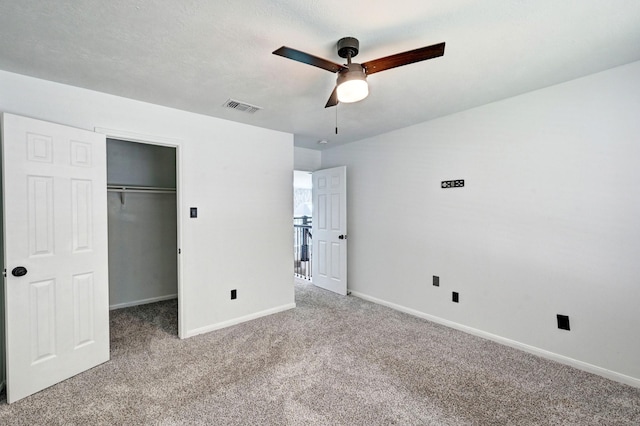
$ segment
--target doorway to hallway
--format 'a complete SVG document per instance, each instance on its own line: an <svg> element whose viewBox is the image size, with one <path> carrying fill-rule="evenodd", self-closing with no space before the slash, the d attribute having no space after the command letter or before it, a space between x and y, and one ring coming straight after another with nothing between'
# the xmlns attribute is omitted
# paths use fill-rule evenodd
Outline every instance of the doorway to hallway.
<svg viewBox="0 0 640 426"><path fill-rule="evenodd" d="M311 231L313 210L312 197L312 173L304 171L294 171L294 179L293 204L294 208L293 215L294 245L294 277L310 281L312 280L312 235Z"/></svg>

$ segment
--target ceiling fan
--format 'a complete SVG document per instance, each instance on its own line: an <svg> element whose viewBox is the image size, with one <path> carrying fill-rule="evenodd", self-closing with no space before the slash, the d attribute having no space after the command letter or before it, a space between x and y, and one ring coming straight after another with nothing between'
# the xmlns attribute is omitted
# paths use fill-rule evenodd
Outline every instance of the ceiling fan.
<svg viewBox="0 0 640 426"><path fill-rule="evenodd" d="M374 73L409 64L443 56L445 47L444 42L388 56L359 64L350 62L359 52L359 41L353 37L346 37L339 40L337 44L338 56L347 59L347 64L342 65L289 47L283 46L271 53L311 65L338 74L336 86L324 108L335 106L340 102L347 103L360 101L368 95L368 85L366 81L367 76Z"/></svg>

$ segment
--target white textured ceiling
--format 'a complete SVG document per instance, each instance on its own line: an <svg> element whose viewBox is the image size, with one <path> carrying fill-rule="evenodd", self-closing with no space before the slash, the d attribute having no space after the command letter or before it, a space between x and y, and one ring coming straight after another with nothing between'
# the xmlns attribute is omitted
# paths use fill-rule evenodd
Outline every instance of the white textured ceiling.
<svg viewBox="0 0 640 426"><path fill-rule="evenodd" d="M321 149L379 134L628 63L640 60L640 1L636 0L397 0L393 1L337 0L107 0L50 1L46 0L0 0L0 69L235 121L293 133L296 146ZM370 96L360 103L338 105L339 135L335 135L336 108L323 108L335 84L336 74L270 54L283 44L337 62L344 62L336 55L335 42L346 35L360 39L360 53L355 63L445 41L445 56L369 76ZM221 107L229 97L265 108L253 115ZM325 145L316 144L321 138L330 141Z"/></svg>

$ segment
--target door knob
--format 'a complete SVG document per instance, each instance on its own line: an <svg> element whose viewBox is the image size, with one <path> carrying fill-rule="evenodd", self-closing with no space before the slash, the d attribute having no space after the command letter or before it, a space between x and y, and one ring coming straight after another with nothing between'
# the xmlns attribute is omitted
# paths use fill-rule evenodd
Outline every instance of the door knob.
<svg viewBox="0 0 640 426"><path fill-rule="evenodd" d="M341 240L347 239L347 235L340 235L337 237Z"/></svg>
<svg viewBox="0 0 640 426"><path fill-rule="evenodd" d="M27 270L25 267L19 266L12 270L12 275L16 277L20 277L26 275L28 271Z"/></svg>

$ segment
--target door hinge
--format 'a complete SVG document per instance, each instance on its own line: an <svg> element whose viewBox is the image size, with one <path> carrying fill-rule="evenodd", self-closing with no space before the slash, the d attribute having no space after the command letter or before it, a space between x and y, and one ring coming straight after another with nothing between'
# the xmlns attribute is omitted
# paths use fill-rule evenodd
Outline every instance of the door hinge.
<svg viewBox="0 0 640 426"><path fill-rule="evenodd" d="M181 250L182 249L178 248L178 254L181 254Z"/></svg>

